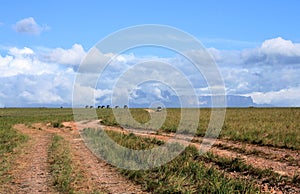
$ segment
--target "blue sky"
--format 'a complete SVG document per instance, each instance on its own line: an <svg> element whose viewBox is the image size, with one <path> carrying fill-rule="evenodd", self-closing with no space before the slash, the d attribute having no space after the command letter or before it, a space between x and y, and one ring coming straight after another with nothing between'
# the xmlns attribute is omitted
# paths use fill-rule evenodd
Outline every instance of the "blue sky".
<svg viewBox="0 0 300 194"><path fill-rule="evenodd" d="M266 0L240 1L236 0L220 1L215 0L203 1L95 1L2 1L0 8L0 78L2 86L0 90L0 106L29 106L33 104L70 104L73 83L76 69L87 52L99 41L115 31L134 25L147 24L160 24L173 26L189 33L201 41L215 59L223 76L228 94L235 95L251 96L256 104L268 104L276 106L300 106L300 78L300 50L300 27L299 0L283 1ZM99 98L109 94L109 90L96 90ZM129 54L124 56L127 62L133 57ZM160 87L160 94L163 94L164 87ZM156 52L157 57L165 57ZM195 88L201 91L205 88ZM134 56L135 60L140 56Z"/></svg>
<svg viewBox="0 0 300 194"><path fill-rule="evenodd" d="M2 2L0 9L0 20L2 24L0 34L2 44L10 46L21 46L70 47L75 43L79 43L83 45L85 49L91 48L95 43L109 34L119 29L134 25L145 24L162 24L174 26L190 33L203 41L207 47L214 46L220 49L229 47L227 41L240 42L241 45L233 45L232 48L239 48L247 46L247 42L250 44L259 44L265 40L279 36L296 42L300 41L299 33L300 29L299 25L299 1L277 1L267 0L262 2L257 0L251 1L240 1L236 0L222 1L213 0L205 1L131 1L57 1L16 1L15 0ZM39 36L27 36L21 35L12 31L11 26L20 20L29 17L33 17L39 25L47 25L50 29Z"/></svg>

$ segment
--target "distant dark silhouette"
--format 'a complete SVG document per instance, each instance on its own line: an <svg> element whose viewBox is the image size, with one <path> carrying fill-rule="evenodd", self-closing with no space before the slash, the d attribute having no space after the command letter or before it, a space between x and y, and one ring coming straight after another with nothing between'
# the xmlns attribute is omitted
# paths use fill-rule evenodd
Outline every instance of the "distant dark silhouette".
<svg viewBox="0 0 300 194"><path fill-rule="evenodd" d="M129 107L126 105L124 105L124 109L127 109Z"/></svg>
<svg viewBox="0 0 300 194"><path fill-rule="evenodd" d="M119 106L115 106L116 109L120 107Z"/></svg>
<svg viewBox="0 0 300 194"><path fill-rule="evenodd" d="M162 109L159 105L159 108L158 106L156 112L158 112L162 111Z"/></svg>
<svg viewBox="0 0 300 194"><path fill-rule="evenodd" d="M110 105L107 105L106 108L109 109L110 107Z"/></svg>

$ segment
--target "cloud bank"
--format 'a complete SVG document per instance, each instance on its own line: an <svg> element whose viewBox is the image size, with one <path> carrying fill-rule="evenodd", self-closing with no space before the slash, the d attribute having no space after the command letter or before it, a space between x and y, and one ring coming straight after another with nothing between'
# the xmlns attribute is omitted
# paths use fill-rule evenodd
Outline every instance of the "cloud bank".
<svg viewBox="0 0 300 194"><path fill-rule="evenodd" d="M224 51L211 48L210 52L214 57L219 65L226 84L228 94L237 94L252 97L255 103L262 104L262 103L271 104L275 106L300 106L299 100L300 98L300 94L298 89L300 85L299 74L300 76L300 44L278 37L273 39L267 40L262 43L260 47L238 51ZM293 96L291 101L291 95Z"/></svg>
<svg viewBox="0 0 300 194"><path fill-rule="evenodd" d="M99 77L95 70L95 66L88 66L80 72L88 75L85 80L81 80L80 85L73 85L82 59L87 53L80 44L74 44L70 49L59 48L42 50L25 47L20 49L15 47L2 51L0 57L0 105L9 107L16 106L71 106L73 86L80 90L82 95L79 101L83 104L111 104L113 88L121 76L127 73L138 64L149 64L139 67L139 74L128 73L128 78L124 79L124 88L113 95L124 95L123 91L129 95L129 99L136 105L160 101L167 105L171 105L178 102L177 92L183 94L188 93L186 87L178 77L182 74L190 81L196 93L200 97L198 104L205 105L211 92L203 77L188 60L181 56L175 55L170 57L148 56L140 56L133 53L125 53L114 59L105 70L96 86L90 83L90 79ZM300 106L300 44L278 37L263 42L259 47L233 51L211 48L207 49L216 61L225 82L226 92L230 97L233 104L239 104L239 100L244 100L233 96L247 97L247 103L251 105L252 101L257 105L284 106ZM131 87L130 83L142 76L146 75L170 81L177 91L175 91L169 86L152 80ZM103 64L114 54L99 54L95 49L96 56L89 62ZM175 73L157 62L157 60L166 64L170 64L179 71ZM22 30L34 32L34 27ZM93 98L89 98L87 94L93 92Z"/></svg>

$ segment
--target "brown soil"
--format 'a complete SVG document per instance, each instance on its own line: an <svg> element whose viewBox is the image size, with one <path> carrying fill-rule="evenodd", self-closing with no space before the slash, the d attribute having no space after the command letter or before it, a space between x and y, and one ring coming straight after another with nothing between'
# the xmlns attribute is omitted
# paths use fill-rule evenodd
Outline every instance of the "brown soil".
<svg viewBox="0 0 300 194"><path fill-rule="evenodd" d="M99 121L94 121L68 122L62 123L65 127L60 129L56 128L52 128L49 124L36 124L31 127L23 125L15 125L16 129L29 136L29 141L21 150L18 158L15 162L9 173L13 176L11 183L4 187L4 193L56 193L55 189L52 185L47 160L48 154L48 148L51 142L51 138L56 133L62 136L70 145L73 164L78 172L82 175L83 180L76 182L75 189L86 194L95 191L99 191L105 193L145 193L140 186L135 184L122 176L116 169L93 155L90 150L86 147L83 140L80 136L80 130L87 127L94 128L100 127ZM300 155L299 150L294 151L292 150L275 148L225 140L217 140L210 151L222 157L239 158L256 168L265 169L270 169L279 174L285 176L292 178L295 174L300 174ZM126 133L134 133L139 136L156 138L166 141L171 140L175 134L159 134L155 131L132 129L124 129L119 127L103 126L107 130L111 130ZM284 185L291 189L281 190L285 193L295 193L300 192L300 186L296 186ZM199 148L202 138L194 138L192 144ZM176 140L184 143L188 143L185 136L178 136ZM270 192L272 188L262 184L263 190ZM276 189L277 193L281 193L280 189ZM239 174L229 175L232 176L239 176Z"/></svg>
<svg viewBox="0 0 300 194"><path fill-rule="evenodd" d="M299 150L293 150L276 148L272 147L262 146L245 143L226 140L217 139L214 145L209 151L217 155L222 157L233 158L238 158L242 159L245 163L259 169L269 169L277 173L282 176L285 176L291 178L300 173L300 154ZM144 137L156 138L161 140L168 141L172 140L175 134L160 134L158 135L156 131L143 130L137 129L126 129L118 127L112 126L106 126L100 125L106 130L110 130L125 133L134 133L137 135ZM276 187L277 193L281 193L280 189L285 193L296 193L300 192L300 186L292 186L284 184L280 188ZM81 129L86 127L95 128L100 128L99 121L95 121L85 122L87 121L77 123L77 128ZM268 188L268 184L262 184L263 180L257 182L260 183L264 191L272 191L276 192L274 188ZM194 138L191 144L200 149L200 143L194 143L197 142L201 142L203 138ZM177 141L188 144L186 136L177 136ZM242 175L235 173L231 173L231 176L237 177ZM68 124L72 126L72 123Z"/></svg>
<svg viewBox="0 0 300 194"><path fill-rule="evenodd" d="M113 167L93 155L85 145L79 134L77 128L81 127L72 123L65 123L67 127L60 129L51 127L49 124L35 124L30 127L20 124L13 126L19 131L29 136L29 140L20 152L14 164L10 173L12 177L12 181L4 187L4 188L0 193L22 193L26 194L37 193L58 193L53 186L51 176L49 172L48 155L48 150L52 138L55 133L63 137L69 143L71 152L73 166L76 168L74 170L82 176L81 180L76 181L74 187L77 192L84 193L100 192L103 193L145 193L140 186L133 183L124 177Z"/></svg>
<svg viewBox="0 0 300 194"><path fill-rule="evenodd" d="M299 150L294 150L275 148L273 147L261 146L245 143L219 139L215 141L214 146L209 150L213 153L222 157L240 158L246 162L254 167L264 169L270 169L279 174L283 176L293 177L295 175L300 174L300 154ZM111 126L103 126L107 130L111 130L126 133L132 132L140 136L146 137L155 138L166 141L173 139L174 134L161 134L159 135L154 132L132 129L124 130L123 128ZM177 136L177 140L184 143L187 138L183 136L184 137ZM203 138L194 138L192 142L201 142ZM198 148L200 148L200 143L190 143ZM90 125L94 125L98 123L90 123Z"/></svg>
<svg viewBox="0 0 300 194"><path fill-rule="evenodd" d="M14 163L11 172L9 172L12 176L11 184L6 185L4 188L4 193L18 193L22 194L33 193L55 193L53 188L50 183L51 181L51 177L48 170L47 155L48 157L48 146L51 140L52 134L51 132L47 132L47 133L42 130L29 128L22 124L19 124L14 127L21 132L29 136L29 140L25 146L20 151L19 149L19 154Z"/></svg>
<svg viewBox="0 0 300 194"><path fill-rule="evenodd" d="M86 193L90 192L94 190L100 191L106 193L147 193L142 190L140 186L133 183L127 179L122 176L115 168L105 162L106 161L101 160L94 155L92 153L85 145L83 139L81 139L78 130L82 129L82 125L78 125L74 129L74 123L70 122L66 122L62 124L67 127L64 128L60 134L70 143L73 157L73 161L76 165L79 170L84 173L85 181L84 185L82 185L80 190Z"/></svg>
<svg viewBox="0 0 300 194"><path fill-rule="evenodd" d="M143 109L150 113L153 113L156 112L152 109Z"/></svg>

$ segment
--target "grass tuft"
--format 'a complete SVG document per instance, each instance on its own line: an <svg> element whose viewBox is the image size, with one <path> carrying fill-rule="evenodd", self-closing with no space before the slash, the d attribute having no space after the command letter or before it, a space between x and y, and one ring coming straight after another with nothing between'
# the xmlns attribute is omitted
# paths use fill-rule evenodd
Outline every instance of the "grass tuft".
<svg viewBox="0 0 300 194"><path fill-rule="evenodd" d="M71 183L75 181L74 175L73 177L72 174L73 173L72 166L72 161L70 153L70 149L67 143L61 136L55 135L54 136L51 145L49 149L49 154L48 158L50 166L50 172L53 178L53 184L59 192L67 193L71 194L74 193L74 189L71 184Z"/></svg>

